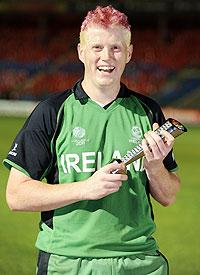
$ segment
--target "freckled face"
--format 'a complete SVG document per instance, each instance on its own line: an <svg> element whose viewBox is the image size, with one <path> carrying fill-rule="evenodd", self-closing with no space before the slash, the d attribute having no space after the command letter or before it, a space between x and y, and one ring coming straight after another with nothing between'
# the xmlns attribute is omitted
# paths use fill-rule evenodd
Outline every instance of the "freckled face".
<svg viewBox="0 0 200 275"><path fill-rule="evenodd" d="M126 30L121 27L117 26L110 28L106 29L102 27L96 26L91 26L85 31L81 35L81 40L78 46L78 50L79 58L83 63L85 68L84 79L93 86L94 85L97 87L101 88L105 86L119 85L122 74L124 70L125 66L129 61L131 57L132 53L132 45L130 45L130 33Z"/></svg>

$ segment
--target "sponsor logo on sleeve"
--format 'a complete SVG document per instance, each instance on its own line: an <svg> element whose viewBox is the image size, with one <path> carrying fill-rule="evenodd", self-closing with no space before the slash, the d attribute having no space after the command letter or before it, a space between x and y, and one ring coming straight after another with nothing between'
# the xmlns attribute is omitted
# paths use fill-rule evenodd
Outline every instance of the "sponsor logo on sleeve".
<svg viewBox="0 0 200 275"><path fill-rule="evenodd" d="M17 150L18 144L16 143L15 142L14 146L11 151L9 151L8 155L17 156Z"/></svg>

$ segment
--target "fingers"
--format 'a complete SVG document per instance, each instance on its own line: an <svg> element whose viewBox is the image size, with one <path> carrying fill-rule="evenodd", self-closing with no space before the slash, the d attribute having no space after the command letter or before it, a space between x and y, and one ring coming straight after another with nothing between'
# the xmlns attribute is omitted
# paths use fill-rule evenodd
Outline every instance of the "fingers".
<svg viewBox="0 0 200 275"><path fill-rule="evenodd" d="M113 162L101 168L102 171L106 173L110 173L114 170L118 170L117 169L124 171L126 170L126 167L124 163L119 163L116 161L117 162Z"/></svg>
<svg viewBox="0 0 200 275"><path fill-rule="evenodd" d="M115 163L111 163L101 168L99 171L101 170L103 178L103 180L112 182L119 181L126 181L128 178L126 174L112 174L111 172L118 169L123 171L125 170L125 166L124 163L120 163L114 162Z"/></svg>
<svg viewBox="0 0 200 275"><path fill-rule="evenodd" d="M159 129L159 124L157 123L153 123L153 131L155 131L158 127Z"/></svg>
<svg viewBox="0 0 200 275"><path fill-rule="evenodd" d="M174 143L175 139L170 133L164 130L160 133L165 137L165 143L166 141L167 145L172 147Z"/></svg>
<svg viewBox="0 0 200 275"><path fill-rule="evenodd" d="M113 174L110 172L117 169L121 170L125 168L125 164L121 163L114 162L107 165L98 170L90 177L85 181L86 190L85 193L86 194L84 198L87 199L91 200L103 198L112 193L119 191L120 188L123 182L127 180L128 178L126 174Z"/></svg>
<svg viewBox="0 0 200 275"><path fill-rule="evenodd" d="M148 150L150 150L147 152L149 155L149 151L153 154L154 157L156 157L160 155L163 155L165 150L165 146L164 142L160 136L154 132L152 131L145 133L145 138L148 145Z"/></svg>
<svg viewBox="0 0 200 275"><path fill-rule="evenodd" d="M174 137L168 132L164 130L163 131L162 129L161 134L164 138L164 141L169 145L173 145L174 141ZM153 131L154 131L159 128L159 124L158 123L154 123L153 126Z"/></svg>
<svg viewBox="0 0 200 275"><path fill-rule="evenodd" d="M147 140L143 139L142 142L142 146L144 153L145 156L148 161L151 161L149 160L153 159L153 155L150 147L147 142Z"/></svg>
<svg viewBox="0 0 200 275"><path fill-rule="evenodd" d="M129 177L125 174L114 174L110 173L105 175L107 176L104 178L104 180L112 182L119 181L126 181L128 178Z"/></svg>
<svg viewBox="0 0 200 275"><path fill-rule="evenodd" d="M174 138L171 134L166 131L163 130L161 133L161 136L154 132L155 131L150 131L144 134L145 139L143 139L142 144L142 145L146 159L149 160L155 159L156 160L163 160L172 148L174 142ZM153 127L154 130L158 128L158 124L154 122Z"/></svg>
<svg viewBox="0 0 200 275"><path fill-rule="evenodd" d="M103 167L98 171L101 174L99 175L101 182L105 182L105 188L107 188L111 193L114 192L118 191L122 184L122 182L127 180L128 178L129 177L125 174L112 174L111 172L114 170L119 169L121 170L125 168L125 165L122 163L113 162L115 163L111 163Z"/></svg>
<svg viewBox="0 0 200 275"><path fill-rule="evenodd" d="M105 186L105 187L111 191L118 191L119 189L122 185L122 181L116 181L114 182L110 181L112 182L107 182Z"/></svg>

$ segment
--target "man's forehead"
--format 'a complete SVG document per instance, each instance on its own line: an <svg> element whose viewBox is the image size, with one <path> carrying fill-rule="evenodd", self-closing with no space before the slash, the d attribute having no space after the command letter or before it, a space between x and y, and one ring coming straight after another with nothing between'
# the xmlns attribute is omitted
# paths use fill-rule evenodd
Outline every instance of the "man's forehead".
<svg viewBox="0 0 200 275"><path fill-rule="evenodd" d="M126 29L122 26L118 25L112 25L108 27L101 26L101 25L92 24L88 26L88 28L83 32L86 33L97 32L95 33L107 32L113 34L121 32L125 32L128 30Z"/></svg>
<svg viewBox="0 0 200 275"><path fill-rule="evenodd" d="M82 35L85 36L87 42L89 43L101 40L102 38L102 36L107 36L111 42L113 39L113 41L117 40L116 42L120 43L121 42L123 43L126 39L127 33L130 31L127 31L124 27L117 25L111 26L107 28L97 25L90 25L86 30L82 32Z"/></svg>

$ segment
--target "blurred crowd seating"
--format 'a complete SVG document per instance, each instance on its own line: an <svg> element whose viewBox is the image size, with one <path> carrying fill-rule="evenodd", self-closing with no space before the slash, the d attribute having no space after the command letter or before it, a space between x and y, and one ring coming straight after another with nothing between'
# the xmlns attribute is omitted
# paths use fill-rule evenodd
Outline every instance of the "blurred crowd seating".
<svg viewBox="0 0 200 275"><path fill-rule="evenodd" d="M24 26L22 29L12 27L0 28L1 35L0 38L0 98L9 98L39 100L46 97L49 93L63 90L71 86L77 80L81 77L83 68L77 56L76 47L79 37L79 30L75 28L54 31L32 28ZM167 39L162 37L161 33L155 30L137 30L133 32L133 41L134 51L133 56L124 73L123 80L130 88L146 94L155 94L160 91L170 75L173 75L187 67L200 67L200 56L199 52L200 40L200 29L194 29L192 30L174 30L169 33Z"/></svg>

